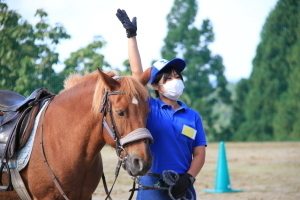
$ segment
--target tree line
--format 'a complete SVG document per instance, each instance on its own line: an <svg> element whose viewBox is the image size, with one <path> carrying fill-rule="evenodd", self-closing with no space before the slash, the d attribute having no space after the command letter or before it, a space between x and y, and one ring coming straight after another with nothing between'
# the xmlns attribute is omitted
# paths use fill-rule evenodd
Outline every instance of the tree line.
<svg viewBox="0 0 300 200"><path fill-rule="evenodd" d="M299 55L300 49L300 1L296 0L279 0L276 5L267 18L261 32L261 42L257 45L256 54L252 62L253 66L252 72L249 79L244 79L238 82L236 88L237 97L233 104L233 111L231 119L231 132L232 134L230 139L240 141L244 141L259 140L263 141L268 140L299 140L300 138L300 76L300 59Z"/></svg>
<svg viewBox="0 0 300 200"><path fill-rule="evenodd" d="M299 110L300 88L299 90L300 62L298 54L300 46L300 28L299 24L300 14L299 10L300 4L297 0L279 0L274 10L269 14L261 33L261 41L257 48L256 55L253 61L253 70L249 78L240 80L237 84L229 83L224 75L225 66L220 55L213 55L208 46L214 42L214 34L212 25L209 19L203 20L200 25L194 23L198 10L197 0L175 0L167 18L168 29L161 52L161 58L170 59L181 56L187 63L187 68L183 73L185 81L185 92L180 99L201 114L207 134L208 140L213 141L228 140L232 141L271 140L298 140L300 135L300 126L297 122L300 117ZM94 41L85 47L71 53L70 57L64 61L64 69L57 73L52 67L59 62L56 47L60 41L71 38L62 25L57 24L53 27L47 23L47 13L43 10L37 10L35 16L40 20L34 25L30 24L17 12L9 9L7 4L0 1L0 89L11 90L27 96L35 89L41 87L47 87L51 92L58 93L63 87L63 81L70 73L79 72L83 74L90 73L98 68L106 70L111 69L118 70L122 76L130 74L128 59L124 61L125 70L121 71L116 67L110 65L100 51L107 43L101 36L95 36Z"/></svg>

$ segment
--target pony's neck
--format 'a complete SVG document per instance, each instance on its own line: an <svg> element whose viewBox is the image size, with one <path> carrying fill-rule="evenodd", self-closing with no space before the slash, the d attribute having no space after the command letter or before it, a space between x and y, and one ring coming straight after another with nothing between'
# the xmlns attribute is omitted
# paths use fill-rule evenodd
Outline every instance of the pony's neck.
<svg viewBox="0 0 300 200"><path fill-rule="evenodd" d="M53 117L56 118L56 124L51 125L50 129L52 129L52 134L64 144L64 151L74 151L85 155L79 155L77 156L92 157L96 156L104 145L104 141L100 133L100 115L96 116L92 111L93 96L95 88L95 83L91 81L82 82L62 92L54 98L47 112L49 119ZM59 145L56 146L59 148Z"/></svg>

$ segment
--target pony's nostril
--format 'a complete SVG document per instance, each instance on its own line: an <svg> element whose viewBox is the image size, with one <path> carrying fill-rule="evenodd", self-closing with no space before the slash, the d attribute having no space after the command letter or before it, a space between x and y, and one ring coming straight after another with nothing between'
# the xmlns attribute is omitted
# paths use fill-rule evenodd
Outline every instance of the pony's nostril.
<svg viewBox="0 0 300 200"><path fill-rule="evenodd" d="M133 160L133 164L136 169L142 170L143 166L143 165L142 161L138 158L134 158Z"/></svg>

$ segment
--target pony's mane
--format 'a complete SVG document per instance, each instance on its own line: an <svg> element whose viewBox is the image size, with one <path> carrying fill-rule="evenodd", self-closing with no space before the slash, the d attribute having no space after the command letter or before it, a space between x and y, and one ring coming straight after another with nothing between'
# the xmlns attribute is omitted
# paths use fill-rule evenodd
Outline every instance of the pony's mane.
<svg viewBox="0 0 300 200"><path fill-rule="evenodd" d="M101 102L105 87L105 86L101 80L101 79L97 77L99 76L97 71L83 76L77 73L72 74L64 80L64 90L66 90L80 83L87 81L93 80L93 79L97 80L96 84L95 85L95 91L93 97L92 109L95 114L98 115L100 110L102 106ZM120 88L117 90L124 92L127 97L131 100L135 97L135 98L144 100L145 102L149 97L149 95L147 90L144 85L143 85L136 79L130 76L125 76L118 79L120 83ZM117 76L117 72L113 70L109 70L111 71L103 72L105 73L111 77Z"/></svg>
<svg viewBox="0 0 300 200"><path fill-rule="evenodd" d="M81 74L77 73L70 74L64 81L64 89L68 89L84 81L91 79L91 77L94 77L98 75L97 71L94 72L83 76ZM108 71L104 72L105 73L108 75L112 77L118 75L117 71L113 70Z"/></svg>
<svg viewBox="0 0 300 200"><path fill-rule="evenodd" d="M120 88L117 90L124 92L127 97L131 100L134 98L141 99L146 102L149 97L149 94L147 90L144 85L143 85L136 79L130 76L124 76L117 80L120 82ZM105 87L103 83L100 79L98 79L93 99L93 108L92 108L95 113L99 113L100 110L102 106L101 101L104 91Z"/></svg>
<svg viewBox="0 0 300 200"><path fill-rule="evenodd" d="M64 89L68 89L72 87L80 82L84 81L83 80L82 78L83 76L77 73L73 73L75 74L70 74L64 81Z"/></svg>

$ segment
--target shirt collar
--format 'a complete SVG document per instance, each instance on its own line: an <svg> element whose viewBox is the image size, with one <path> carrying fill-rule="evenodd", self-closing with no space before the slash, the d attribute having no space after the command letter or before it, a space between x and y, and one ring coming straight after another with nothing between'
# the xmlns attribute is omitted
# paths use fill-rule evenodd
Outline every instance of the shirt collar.
<svg viewBox="0 0 300 200"><path fill-rule="evenodd" d="M159 104L160 108L170 107L170 105L165 103L158 98L157 99L157 100ZM176 111L182 110L180 109L186 110L187 108L186 104L185 103L181 101L177 101L180 106L180 108Z"/></svg>

